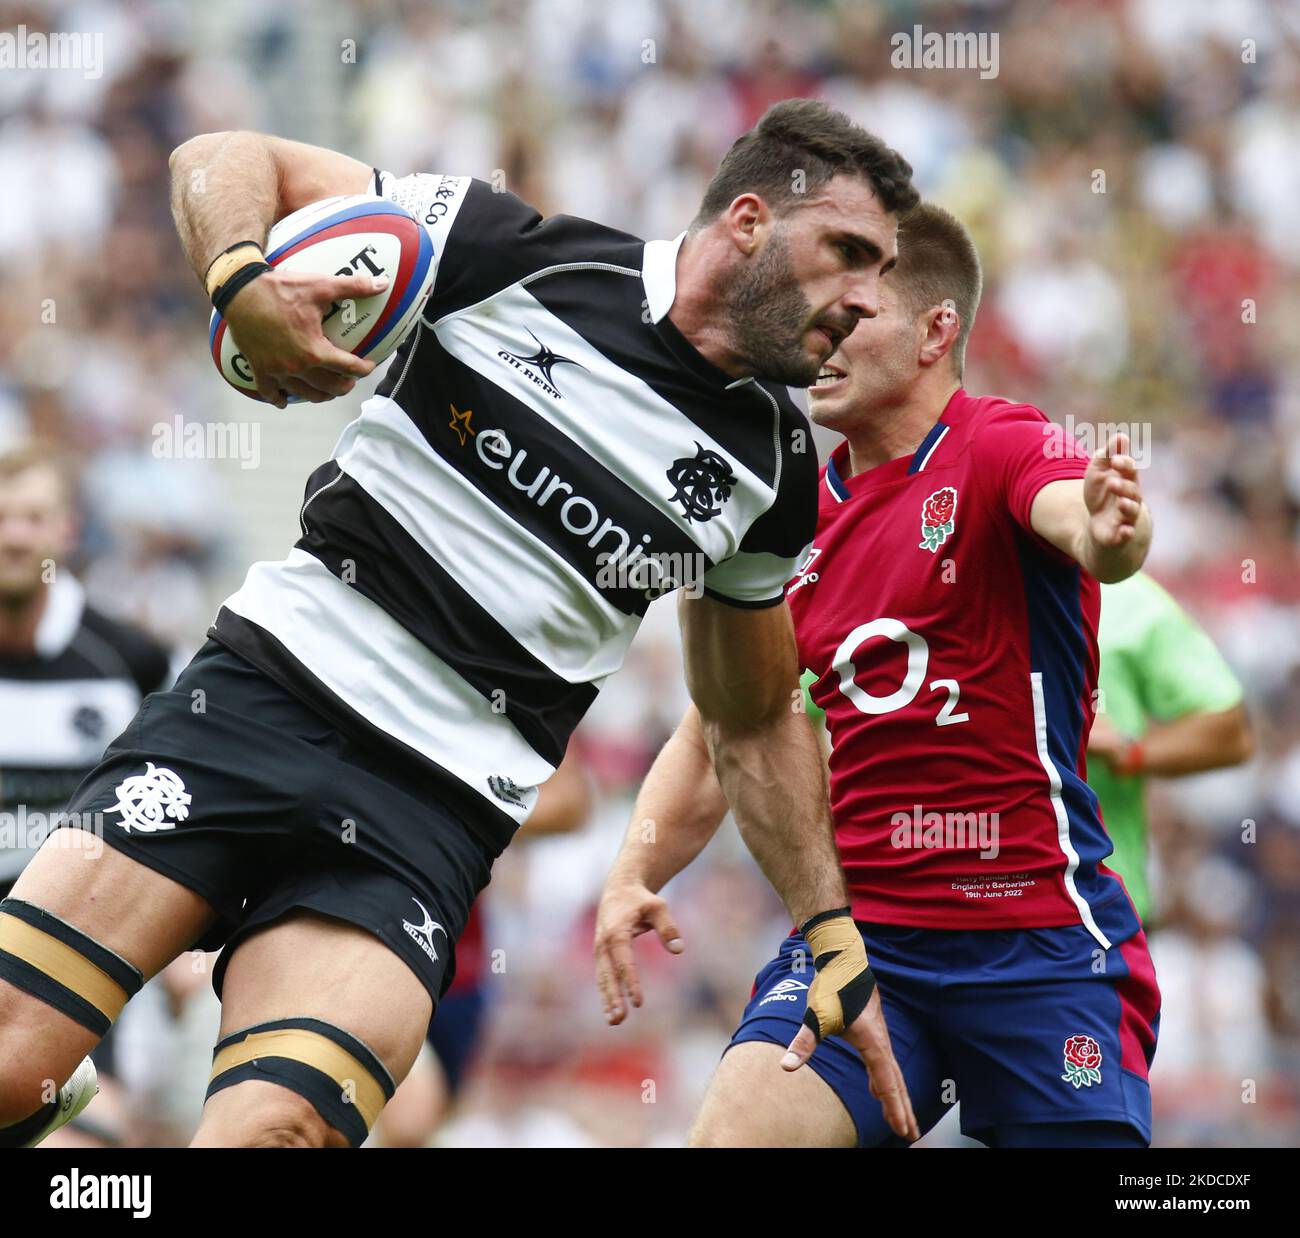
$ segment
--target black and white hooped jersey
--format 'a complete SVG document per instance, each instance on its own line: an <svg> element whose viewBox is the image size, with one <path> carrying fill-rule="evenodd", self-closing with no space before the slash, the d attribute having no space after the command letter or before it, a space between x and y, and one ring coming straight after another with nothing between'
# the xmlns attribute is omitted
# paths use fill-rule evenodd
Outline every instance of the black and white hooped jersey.
<svg viewBox="0 0 1300 1238"><path fill-rule="evenodd" d="M422 220L434 244L437 275L421 320L397 353L381 386L342 434L331 461L311 475L301 516L303 535L285 561L256 564L219 614L211 634L336 721L418 757L469 822L499 849L524 819L604 680L618 669L651 598L694 575L708 595L743 608L775 605L814 532L817 464L806 421L783 387L726 375L695 350L667 317L675 295L675 262L682 238L649 242L569 215L544 219L519 199L475 178L420 174L399 179L376 170L375 188Z"/></svg>
<svg viewBox="0 0 1300 1238"><path fill-rule="evenodd" d="M128 725L146 694L166 686L171 680L169 651L150 637L87 606L82 586L65 571L49 587L46 605L36 631L34 654L20 656L0 651L0 882L15 879L41 840L38 824L61 812L74 790L102 755L106 746Z"/></svg>

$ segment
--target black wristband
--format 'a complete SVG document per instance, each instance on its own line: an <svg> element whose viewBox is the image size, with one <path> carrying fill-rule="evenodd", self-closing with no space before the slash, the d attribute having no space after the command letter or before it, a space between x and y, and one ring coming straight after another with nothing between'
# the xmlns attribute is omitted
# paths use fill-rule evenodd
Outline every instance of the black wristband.
<svg viewBox="0 0 1300 1238"><path fill-rule="evenodd" d="M232 244L213 257L205 271L203 281L205 285L213 267L219 259L236 250L250 245L261 251L262 246L258 242L251 239L245 239Z"/></svg>
<svg viewBox="0 0 1300 1238"><path fill-rule="evenodd" d="M842 908L829 910L818 913L811 917L798 927L801 935L806 935L809 929L823 922L842 916L851 916L851 907L846 906Z"/></svg>
<svg viewBox="0 0 1300 1238"><path fill-rule="evenodd" d="M253 262L241 268L213 293L212 302L217 312L224 316L226 308L237 292L254 279L273 268L267 262Z"/></svg>

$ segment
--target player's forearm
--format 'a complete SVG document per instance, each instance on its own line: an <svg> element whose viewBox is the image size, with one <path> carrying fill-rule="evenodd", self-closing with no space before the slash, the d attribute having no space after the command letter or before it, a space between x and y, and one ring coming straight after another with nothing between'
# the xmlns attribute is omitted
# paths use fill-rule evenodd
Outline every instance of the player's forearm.
<svg viewBox="0 0 1300 1238"><path fill-rule="evenodd" d="M1078 535L1075 558L1085 570L1102 583L1114 583L1127 579L1142 567L1150 547L1152 532L1152 522L1149 508L1143 503L1135 525L1132 537L1118 546L1101 545L1093 535L1086 511L1081 514L1081 528Z"/></svg>
<svg viewBox="0 0 1300 1238"><path fill-rule="evenodd" d="M739 731L706 720L704 728L720 783L747 846L798 925L816 913L848 905L840 858L835 843L821 751L806 714L782 710L765 726Z"/></svg>
<svg viewBox="0 0 1300 1238"><path fill-rule="evenodd" d="M181 244L197 276L202 280L213 260L231 245L247 239L262 244L275 220L279 201L279 171L271 140L263 135L242 131L199 135L174 150L170 159L172 212Z"/></svg>
<svg viewBox="0 0 1300 1238"><path fill-rule="evenodd" d="M1149 776L1170 777L1185 775L1236 765L1248 760L1254 748L1245 709L1239 706L1226 711L1192 714L1170 722L1153 724L1139 743L1140 765L1136 772Z"/></svg>
<svg viewBox="0 0 1300 1238"><path fill-rule="evenodd" d="M698 715L693 707L665 745L647 775L639 793L625 838L608 880L643 885L655 893L696 858L716 832L728 810L700 727Z"/></svg>

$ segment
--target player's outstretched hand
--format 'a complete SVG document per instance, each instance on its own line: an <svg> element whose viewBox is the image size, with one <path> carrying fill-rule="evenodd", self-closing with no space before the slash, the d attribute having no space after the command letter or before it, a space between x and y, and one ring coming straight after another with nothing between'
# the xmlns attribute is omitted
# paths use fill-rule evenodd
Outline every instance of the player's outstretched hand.
<svg viewBox="0 0 1300 1238"><path fill-rule="evenodd" d="M1137 479L1136 461L1128 454L1129 440L1128 435L1121 432L1112 435L1108 443L1099 448L1088 464L1084 480L1084 498L1089 514L1089 525L1092 538L1099 547L1112 548L1122 546L1134 537L1142 505L1142 495Z"/></svg>
<svg viewBox="0 0 1300 1238"><path fill-rule="evenodd" d="M780 1065L787 1070L798 1070L812 1055L821 1038L839 1034L858 1050L868 1071L871 1093L880 1101L886 1121L895 1133L910 1142L919 1138L919 1129L901 1070L895 1058L877 990L860 933L847 910L823 913L807 921L802 930L813 955L816 974L809 988L804 1024L790 1045Z"/></svg>
<svg viewBox="0 0 1300 1238"><path fill-rule="evenodd" d="M643 997L632 944L635 937L653 929L666 949L675 954L680 954L684 946L666 902L642 884L618 882L606 884L598 909L594 940L597 980L607 1021L612 1025L620 1024L628 1013L623 1001L625 992L634 1007L642 1006Z"/></svg>
<svg viewBox="0 0 1300 1238"><path fill-rule="evenodd" d="M321 321L334 304L378 294L387 286L387 278L368 275L329 276L273 270L254 279L237 292L226 309L225 319L252 371L261 399L284 408L286 392L311 402L322 402L352 391L357 379L369 375L375 364L335 346L324 334Z"/></svg>

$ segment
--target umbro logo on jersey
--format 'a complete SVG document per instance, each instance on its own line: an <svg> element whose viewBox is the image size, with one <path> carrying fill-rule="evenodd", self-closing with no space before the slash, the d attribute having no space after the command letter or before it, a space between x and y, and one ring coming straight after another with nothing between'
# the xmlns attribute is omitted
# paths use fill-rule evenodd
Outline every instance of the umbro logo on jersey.
<svg viewBox="0 0 1300 1238"><path fill-rule="evenodd" d="M552 373L553 367L559 364L570 364L586 369L580 363L556 353L543 343L529 330L529 334L539 346L534 353L525 355L499 350L497 355L523 373L536 385L540 387L555 399L563 399L562 395L554 384Z"/></svg>
<svg viewBox="0 0 1300 1238"><path fill-rule="evenodd" d="M759 1003L760 1007L770 1002L779 1001L797 1002L799 1000L798 994L808 989L808 985L796 980L787 978L773 987Z"/></svg>
<svg viewBox="0 0 1300 1238"><path fill-rule="evenodd" d="M817 583L820 574L810 570L822 553L821 549L812 547L796 574L796 578L788 585L786 593L787 597L798 589L807 584Z"/></svg>
<svg viewBox="0 0 1300 1238"><path fill-rule="evenodd" d="M106 809L105 813L120 813L122 818L118 823L125 831L153 832L175 828L175 822L186 820L193 797L186 790L182 779L172 770L147 762L146 772L125 778L115 789L117 804Z"/></svg>
<svg viewBox="0 0 1300 1238"><path fill-rule="evenodd" d="M696 441L697 456L678 458L667 471L667 479L675 487L671 499L682 504L684 514L688 522L706 522L720 514L722 504L730 497L731 490L739 483L729 462L711 449L706 449Z"/></svg>
<svg viewBox="0 0 1300 1238"><path fill-rule="evenodd" d="M419 900L411 897L423 915L423 922L420 926L403 919L403 929L431 960L437 962L439 957L433 945L433 932L440 932L447 938L445 928L434 921L430 913Z"/></svg>
<svg viewBox="0 0 1300 1238"><path fill-rule="evenodd" d="M494 796L504 802L520 808L525 807L523 796L523 790L510 777L493 775L488 778L488 785Z"/></svg>

